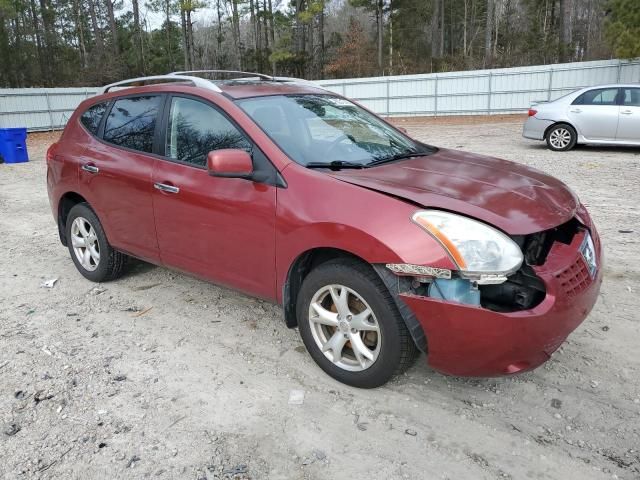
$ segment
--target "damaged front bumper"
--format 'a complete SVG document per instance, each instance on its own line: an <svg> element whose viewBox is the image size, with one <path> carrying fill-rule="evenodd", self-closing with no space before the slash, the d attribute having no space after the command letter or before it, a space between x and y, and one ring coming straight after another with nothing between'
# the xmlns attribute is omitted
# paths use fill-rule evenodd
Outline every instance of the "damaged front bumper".
<svg viewBox="0 0 640 480"><path fill-rule="evenodd" d="M464 376L499 376L530 370L544 363L587 316L596 302L602 280L602 256L601 245L595 229L591 229L597 264L597 269L592 277L580 249L589 231L583 230L573 238L570 244L555 243L549 252L544 265L532 267L536 274L545 284L546 294L543 300L532 309L509 312L500 312L481 307L451 302L407 292L399 292L398 299L410 309L422 328L426 341L428 363L435 369L446 374Z"/></svg>

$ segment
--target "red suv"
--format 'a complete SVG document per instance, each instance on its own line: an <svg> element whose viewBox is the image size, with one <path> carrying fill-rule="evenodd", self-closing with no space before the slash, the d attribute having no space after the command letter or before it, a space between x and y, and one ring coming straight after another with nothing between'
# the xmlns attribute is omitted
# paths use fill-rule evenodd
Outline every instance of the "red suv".
<svg viewBox="0 0 640 480"><path fill-rule="evenodd" d="M531 168L498 159L424 145L350 100L302 81L253 74L229 80L207 80L194 71L120 82L105 88L105 93L84 101L70 119L59 142L47 151L47 185L61 240L81 274L97 283L119 277L128 256L174 268L282 305L287 327L297 327L311 356L324 371L341 382L360 387L377 387L408 367L421 350L432 367L449 375L492 376L526 371L542 364L586 317L596 301L602 278L601 241L586 209L563 183Z"/></svg>

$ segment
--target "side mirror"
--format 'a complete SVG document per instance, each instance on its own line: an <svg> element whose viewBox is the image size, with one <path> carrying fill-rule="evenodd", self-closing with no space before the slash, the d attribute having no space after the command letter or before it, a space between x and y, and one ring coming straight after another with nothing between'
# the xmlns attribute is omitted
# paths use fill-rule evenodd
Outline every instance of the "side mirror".
<svg viewBox="0 0 640 480"><path fill-rule="evenodd" d="M207 165L209 176L232 178L252 179L253 175L253 165L251 155L244 150L238 149L220 149L208 153L207 158Z"/></svg>

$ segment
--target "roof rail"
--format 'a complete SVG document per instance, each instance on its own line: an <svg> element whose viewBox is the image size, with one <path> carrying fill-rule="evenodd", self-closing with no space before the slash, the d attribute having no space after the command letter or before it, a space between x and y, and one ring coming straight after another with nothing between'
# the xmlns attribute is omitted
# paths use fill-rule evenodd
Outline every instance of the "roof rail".
<svg viewBox="0 0 640 480"><path fill-rule="evenodd" d="M218 92L221 92L220 88L210 81L196 76L183 75L179 73L174 73L166 75L159 75L133 78L113 83L103 87L102 93L106 93L111 89L115 87L128 87L148 85L163 83L174 83L178 82L189 83L194 86L204 88Z"/></svg>
<svg viewBox="0 0 640 480"><path fill-rule="evenodd" d="M273 81L285 83L291 83L310 86L323 90L333 93L332 91L320 85L319 85L312 81L304 79L293 77L273 77Z"/></svg>
<svg viewBox="0 0 640 480"><path fill-rule="evenodd" d="M274 80L274 77L269 75L258 73L233 70L192 70L190 71L179 71L173 72L168 75L187 75L208 73L209 74L230 74L243 75L249 77L257 77L263 80Z"/></svg>

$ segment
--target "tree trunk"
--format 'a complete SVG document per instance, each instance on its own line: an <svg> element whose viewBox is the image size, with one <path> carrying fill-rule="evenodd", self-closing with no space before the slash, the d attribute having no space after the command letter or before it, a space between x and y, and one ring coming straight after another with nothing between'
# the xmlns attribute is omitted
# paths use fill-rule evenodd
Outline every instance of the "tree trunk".
<svg viewBox="0 0 640 480"><path fill-rule="evenodd" d="M171 0L165 0L164 7L165 18L166 28L166 36L167 54L169 61L170 70L173 71L176 69L176 64L173 55L171 44L171 16L170 18L171 10Z"/></svg>
<svg viewBox="0 0 640 480"><path fill-rule="evenodd" d="M253 39L254 47L254 57L257 62L259 53L258 52L259 35L258 28L259 28L256 19L254 4L254 0L249 0L250 12L250 26ZM258 70L260 66L253 66L250 68Z"/></svg>
<svg viewBox="0 0 640 480"><path fill-rule="evenodd" d="M445 48L445 9L444 0L440 0L439 10L440 14L440 26L439 31L440 35L439 50L439 55L440 57L444 56Z"/></svg>
<svg viewBox="0 0 640 480"><path fill-rule="evenodd" d="M241 71L244 67L244 55L243 48L241 44L239 22L239 18L238 7L237 2L240 0L230 0L232 7L232 27L233 37L235 49L237 56L236 68L239 68Z"/></svg>
<svg viewBox="0 0 640 480"><path fill-rule="evenodd" d="M484 57L483 68L490 68L492 64L492 36L494 27L493 23L494 17L494 0L487 0L486 14L485 23L485 40Z"/></svg>
<svg viewBox="0 0 640 480"><path fill-rule="evenodd" d="M320 79L324 79L325 57L326 52L325 49L325 34L324 30L325 16L325 4L323 0L319 20L319 42L320 46L319 65L319 73Z"/></svg>
<svg viewBox="0 0 640 480"><path fill-rule="evenodd" d="M571 14L571 0L560 0L560 4L558 21L559 31L559 61L562 63L570 61L571 55L570 56L572 23Z"/></svg>
<svg viewBox="0 0 640 480"><path fill-rule="evenodd" d="M41 34L39 27L38 17L36 11L35 0L30 0L30 5L31 21L36 41L36 48L37 58L39 66L40 76L41 79L45 78L46 73L46 69L44 64L45 60L45 57L43 53Z"/></svg>
<svg viewBox="0 0 640 480"><path fill-rule="evenodd" d="M113 44L113 50L116 55L116 59L119 55L119 50L117 28L116 21L115 19L113 2L110 0L105 0L109 21Z"/></svg>
<svg viewBox="0 0 640 480"><path fill-rule="evenodd" d="M376 14L377 36L377 60L379 75L384 75L383 60L383 0L377 0L376 7Z"/></svg>
<svg viewBox="0 0 640 480"><path fill-rule="evenodd" d="M217 46L216 53L216 61L215 65L217 69L221 69L220 60L222 40L223 41L222 21L221 4L220 5L221 0L216 0L217 22L217 31L216 42Z"/></svg>
<svg viewBox="0 0 640 480"><path fill-rule="evenodd" d="M271 47L272 51L275 47L275 32L273 12L272 4L272 0L268 0L268 4L269 24L270 24L269 31ZM276 76L276 65L275 61L272 61L272 75Z"/></svg>
<svg viewBox="0 0 640 480"><path fill-rule="evenodd" d="M188 7L186 11L186 17L187 39L188 45L189 65L189 69L195 69L195 49L193 31L193 23L191 19L192 9L192 5L189 1Z"/></svg>
<svg viewBox="0 0 640 480"><path fill-rule="evenodd" d="M440 0L432 0L432 7L431 24L430 28L431 32L431 58L438 57L440 56L439 51L439 32L438 28L439 24L439 10Z"/></svg>
<svg viewBox="0 0 640 480"><path fill-rule="evenodd" d="M134 21L134 48L136 53L135 57L136 61L137 74L141 75L144 73L143 58L143 53L142 38L140 26L139 5L138 0L132 0L133 13Z"/></svg>
<svg viewBox="0 0 640 480"><path fill-rule="evenodd" d="M88 65L86 47L84 37L84 31L82 17L82 11L81 6L78 0L73 0L74 7L75 21L76 31L78 39L80 58L81 64L83 69L87 69Z"/></svg>
<svg viewBox="0 0 640 480"><path fill-rule="evenodd" d="M390 7L389 16L389 70L388 74L393 76L393 67L394 69L393 62L393 11ZM391 4L392 0L390 0Z"/></svg>
<svg viewBox="0 0 640 480"><path fill-rule="evenodd" d="M181 25L183 41L183 58L184 70L191 70L190 61L190 45L188 37L187 24L186 12L181 3L180 13L181 17Z"/></svg>

